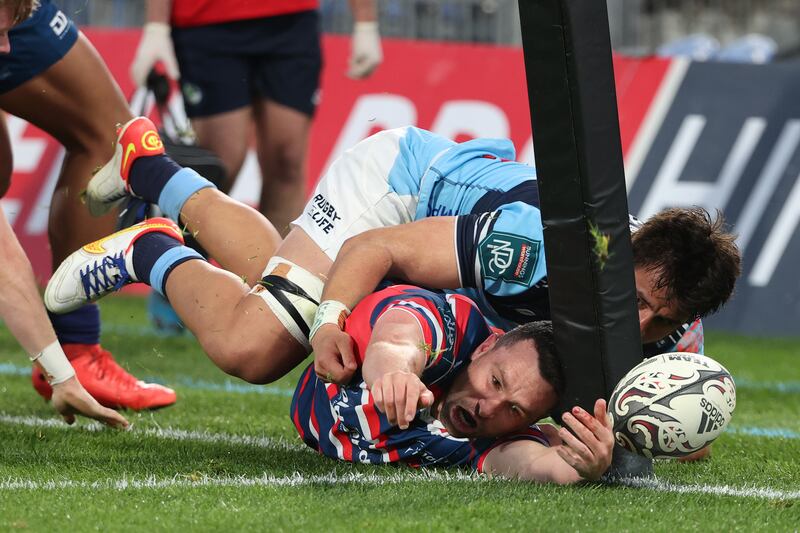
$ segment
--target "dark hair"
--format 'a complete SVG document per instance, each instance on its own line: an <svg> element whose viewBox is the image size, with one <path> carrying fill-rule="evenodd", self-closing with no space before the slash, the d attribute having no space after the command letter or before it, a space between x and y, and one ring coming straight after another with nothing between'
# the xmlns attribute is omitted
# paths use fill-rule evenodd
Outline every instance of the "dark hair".
<svg viewBox="0 0 800 533"><path fill-rule="evenodd" d="M537 321L518 326L500 337L495 344L495 348L514 345L519 342L529 340L533 342L539 355L538 359L539 371L546 382L551 385L559 397L565 389L565 380L555 344L552 325L552 321Z"/></svg>
<svg viewBox="0 0 800 533"><path fill-rule="evenodd" d="M635 265L657 273L656 289L666 288L666 298L676 302L682 316L693 318L702 317L717 311L732 295L736 280L740 274L741 255L735 243L735 235L725 231L724 219L718 210L715 219L702 207L666 209L646 221L632 235L633 256Z"/></svg>

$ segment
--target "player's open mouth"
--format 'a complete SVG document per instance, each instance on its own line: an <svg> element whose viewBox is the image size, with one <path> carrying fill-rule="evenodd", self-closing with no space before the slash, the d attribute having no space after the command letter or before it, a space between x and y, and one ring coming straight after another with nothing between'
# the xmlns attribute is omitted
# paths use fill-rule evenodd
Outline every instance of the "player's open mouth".
<svg viewBox="0 0 800 533"><path fill-rule="evenodd" d="M454 406L452 413L452 418L460 432L468 432L469 430L473 430L477 428L477 422L470 412L462 407L458 406Z"/></svg>

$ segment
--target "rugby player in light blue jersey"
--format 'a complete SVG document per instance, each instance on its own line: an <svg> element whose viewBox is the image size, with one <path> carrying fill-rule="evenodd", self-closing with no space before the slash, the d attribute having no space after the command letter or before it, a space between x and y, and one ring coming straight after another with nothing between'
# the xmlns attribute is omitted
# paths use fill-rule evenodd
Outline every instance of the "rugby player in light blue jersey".
<svg viewBox="0 0 800 533"><path fill-rule="evenodd" d="M287 238L281 243L274 227L256 211L225 196L194 171L180 167L165 156L156 130L147 118L136 118L120 129L114 157L94 176L87 191L87 205L94 214L102 214L130 194L158 204L167 216L191 232L222 268L212 265L182 243L167 220L145 222L91 244L74 253L59 268L47 288L44 300L53 312L64 312L96 299L132 281L144 282L166 295L187 327L194 333L211 359L226 372L257 384L273 381L301 362L311 351L310 337L319 332L326 363L317 358L317 373L330 380L346 382L356 367L348 336L339 329L350 309L387 275L429 287L466 290L496 326L505 327L549 316L542 230L534 168L513 161L514 151L510 141L480 139L458 144L419 128L407 127L380 132L360 142L331 164ZM738 254L731 238L703 212L676 210L643 225L635 234L646 236L639 245L656 263L637 262L637 284L644 341L656 341L689 320L714 310L729 298L738 270ZM697 263L693 271L675 278L674 264L688 259ZM322 290L334 260L338 265L322 307ZM668 264L658 263L665 258L676 259Z"/></svg>

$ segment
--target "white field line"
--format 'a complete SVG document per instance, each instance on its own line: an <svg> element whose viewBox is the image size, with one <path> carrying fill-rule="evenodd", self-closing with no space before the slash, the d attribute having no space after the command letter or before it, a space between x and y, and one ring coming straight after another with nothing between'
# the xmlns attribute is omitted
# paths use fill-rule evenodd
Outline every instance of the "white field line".
<svg viewBox="0 0 800 533"><path fill-rule="evenodd" d="M183 475L170 478L149 477L141 479L126 477L89 482L65 479L40 481L16 479L0 480L0 491L21 490L55 490L76 488L101 490L160 489L176 487L186 488L199 487L293 487L313 485L326 485L349 484L374 485L437 481L488 481L487 477L459 471L448 472L439 470L410 470L384 475L356 473L342 473L332 472L327 474L307 476L296 472L286 476L273 476L266 473L255 477L236 476L216 477Z"/></svg>
<svg viewBox="0 0 800 533"><path fill-rule="evenodd" d="M707 494L711 495L756 498L774 500L789 500L800 499L800 490L789 491L760 487L735 487L728 485L704 485L700 484L686 485L680 485L655 479L648 479L633 478L620 483L630 487L648 489L664 492L668 492L684 494Z"/></svg>
<svg viewBox="0 0 800 533"><path fill-rule="evenodd" d="M292 443L282 439L274 439L263 436L238 435L225 433L214 433L206 431L194 431L172 428L140 428L132 427L129 431L147 436L171 440L241 445L264 449L290 451L313 451L302 443ZM56 418L47 419L31 416L13 416L0 413L0 423L33 427L70 429L64 422ZM105 430L105 426L93 421L85 422L75 428L86 431Z"/></svg>
<svg viewBox="0 0 800 533"><path fill-rule="evenodd" d="M0 491L19 490L53 490L73 488L102 490L157 489L173 487L196 487L215 486L238 487L289 487L324 484L332 485L346 483L372 485L437 481L487 481L487 476L455 470L415 470L409 469L390 474L332 473L323 475L305 476L299 473L279 477L266 474L255 477L234 476L230 477L189 476L185 475L168 478L147 477L142 479L127 477L89 482L65 479L38 481L12 478L0 481ZM701 494L774 500L787 500L800 499L800 491L788 491L762 487L734 487L727 485L680 485L654 479L632 479L622 482L626 486L657 491L687 494ZM132 429L149 436L171 440L237 444L267 449L276 449L296 451L311 451L306 446L292 444L284 440L233 434L190 431L172 428ZM30 427L68 428L58 420L27 416L23 417L0 414L0 423L22 425ZM104 428L100 424L92 422L81 426L84 430L95 431Z"/></svg>

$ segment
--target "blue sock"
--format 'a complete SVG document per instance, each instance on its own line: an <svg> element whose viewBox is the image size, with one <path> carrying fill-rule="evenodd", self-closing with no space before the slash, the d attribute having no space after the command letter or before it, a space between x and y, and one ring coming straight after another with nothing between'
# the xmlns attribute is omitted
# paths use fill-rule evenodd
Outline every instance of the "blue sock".
<svg viewBox="0 0 800 533"><path fill-rule="evenodd" d="M135 274L139 280L150 285L155 290L166 297L164 290L168 276L175 267L186 261L193 259L205 260L198 252L185 246L178 240L162 232L152 232L139 237L134 244L132 261Z"/></svg>
<svg viewBox="0 0 800 533"><path fill-rule="evenodd" d="M100 331L100 318L98 306L95 304L90 304L65 314L58 314L48 313L51 322L53 326L60 344L95 344L99 343Z"/></svg>
<svg viewBox="0 0 800 533"><path fill-rule="evenodd" d="M182 168L169 157L164 154L139 158L133 164L130 171L128 181L133 192L138 196L151 203L157 203L162 190L171 177L177 173Z"/></svg>
<svg viewBox="0 0 800 533"><path fill-rule="evenodd" d="M191 169L182 167L165 155L156 156L144 157L134 162L129 175L129 184L134 193L151 203L157 203L164 214L173 220L179 222L180 211L186 201L200 189L212 187L216 188L214 184Z"/></svg>

